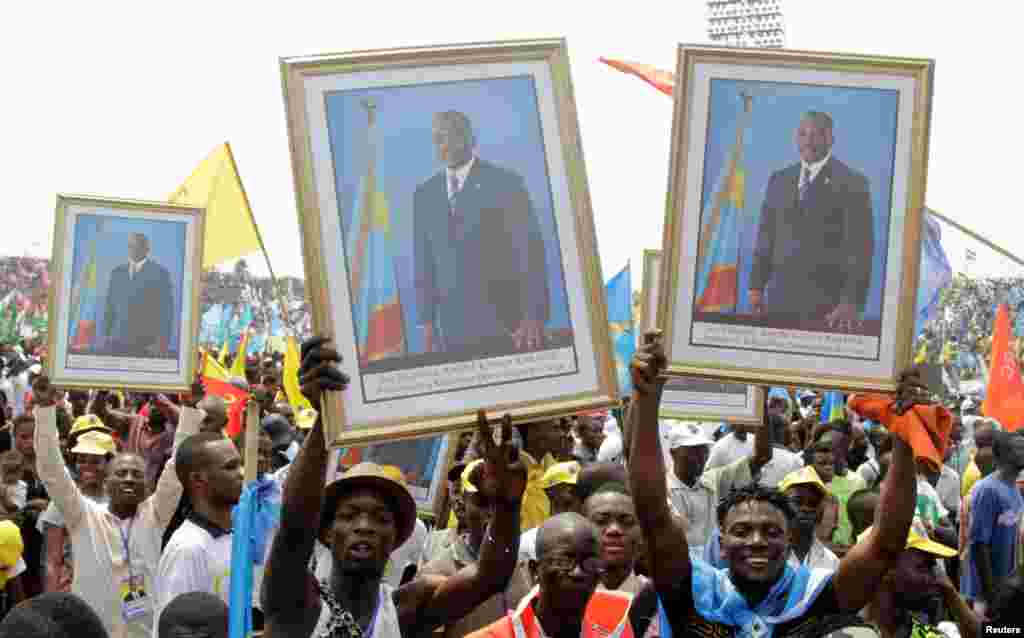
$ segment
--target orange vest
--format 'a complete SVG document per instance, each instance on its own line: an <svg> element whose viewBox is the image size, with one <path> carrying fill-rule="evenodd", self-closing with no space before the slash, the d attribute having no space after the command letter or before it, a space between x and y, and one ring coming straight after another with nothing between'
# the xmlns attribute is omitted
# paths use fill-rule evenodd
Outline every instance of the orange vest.
<svg viewBox="0 0 1024 638"><path fill-rule="evenodd" d="M582 626L581 638L634 638L628 615L632 598L617 591L600 590L594 592L585 610ZM524 597L516 611L484 628L469 634L466 638L541 638L541 629L536 619L532 604L539 594L539 585Z"/></svg>

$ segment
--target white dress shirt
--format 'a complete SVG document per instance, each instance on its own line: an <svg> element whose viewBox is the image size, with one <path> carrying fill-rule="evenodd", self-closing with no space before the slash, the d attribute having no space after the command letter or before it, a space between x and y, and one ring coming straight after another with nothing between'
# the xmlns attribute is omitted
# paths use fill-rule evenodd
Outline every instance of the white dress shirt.
<svg viewBox="0 0 1024 638"><path fill-rule="evenodd" d="M466 164L457 169L446 168L446 186L449 200L453 198L456 194L462 190L470 172L475 163L476 159L474 155ZM453 173L459 189L455 192L452 192L452 177Z"/></svg>
<svg viewBox="0 0 1024 638"><path fill-rule="evenodd" d="M129 267L130 279L133 279L136 274L142 269L147 262L148 258L144 258L139 261L129 261Z"/></svg>
<svg viewBox="0 0 1024 638"><path fill-rule="evenodd" d="M803 173L806 173L808 177L808 185L812 184L819 173L831 158L831 150L830 150L823 159L813 163L809 163L801 161L802 169L801 182Z"/></svg>

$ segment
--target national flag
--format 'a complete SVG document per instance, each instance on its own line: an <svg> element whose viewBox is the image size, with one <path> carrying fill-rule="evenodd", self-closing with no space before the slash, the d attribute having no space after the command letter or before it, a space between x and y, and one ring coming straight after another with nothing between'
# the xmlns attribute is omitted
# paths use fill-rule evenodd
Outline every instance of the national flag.
<svg viewBox="0 0 1024 638"><path fill-rule="evenodd" d="M97 243L100 235L103 231L102 220L97 226L90 241L88 260L81 272L77 285L72 289L71 310L71 331L69 348L73 351L81 351L86 350L94 344L97 333L98 309L97 276Z"/></svg>
<svg viewBox="0 0 1024 638"><path fill-rule="evenodd" d="M925 222L920 254L919 283L917 294L914 335L919 336L928 322L935 317L939 306L941 292L952 284L952 269L941 241L941 226L926 208L924 218Z"/></svg>
<svg viewBox="0 0 1024 638"><path fill-rule="evenodd" d="M638 77L668 96L673 97L675 78L672 72L659 69L649 65L618 60L602 57L598 59L603 63L625 73Z"/></svg>
<svg viewBox="0 0 1024 638"><path fill-rule="evenodd" d="M227 408L228 422L224 430L225 434L232 439L244 430L244 414L246 404L249 398L249 394L224 380L211 377L203 376L202 380L207 394L214 396L219 396L225 401Z"/></svg>
<svg viewBox="0 0 1024 638"><path fill-rule="evenodd" d="M201 374L204 378L210 378L226 382L230 379L229 373L217 360L206 353L203 357L203 366Z"/></svg>
<svg viewBox="0 0 1024 638"><path fill-rule="evenodd" d="M632 309L631 269L629 262L625 267L606 284L607 308L610 332L616 366L620 396L626 396L632 394L632 387L629 366L636 347Z"/></svg>
<svg viewBox="0 0 1024 638"><path fill-rule="evenodd" d="M837 391L828 391L823 398L820 421L822 423L828 423L839 420L845 420L845 396L841 393Z"/></svg>
<svg viewBox="0 0 1024 638"><path fill-rule="evenodd" d="M296 338L289 335L286 339L286 346L284 359L282 384L289 404L296 413L302 409L311 407L310 402L302 395L298 378L300 366L300 356Z"/></svg>
<svg viewBox="0 0 1024 638"><path fill-rule="evenodd" d="M395 249L388 201L378 182L376 158L377 150L376 104L367 100L364 104L368 115L367 140L367 166L354 198L347 253L349 259L350 289L353 293L353 308L357 337L357 345L361 364L405 354L406 348L402 309L394 262Z"/></svg>
<svg viewBox="0 0 1024 638"><path fill-rule="evenodd" d="M250 335L250 328L247 326L242 333L241 339L230 372L232 377L246 378L245 372L246 368L247 358L248 343Z"/></svg>
<svg viewBox="0 0 1024 638"><path fill-rule="evenodd" d="M1024 381L1022 381L1018 362L1011 339L1009 309L1007 305L1001 304L998 308L993 328L992 349L988 386L982 406L982 414L999 422L1006 430L1015 431L1024 425Z"/></svg>
<svg viewBox="0 0 1024 638"><path fill-rule="evenodd" d="M281 514L281 488L273 479L260 478L245 485L238 503L232 510L232 540L229 597L229 638L247 638L252 631L253 583L254 565L263 564L275 531L279 527Z"/></svg>
<svg viewBox="0 0 1024 638"><path fill-rule="evenodd" d="M743 163L750 140L750 122L753 98L741 93L742 106L737 121L734 144L724 166L715 189L706 203L701 218L704 222L699 236L698 259L700 274L698 279L696 309L700 312L735 313L738 301L739 233L746 202L746 175Z"/></svg>
<svg viewBox="0 0 1024 638"><path fill-rule="evenodd" d="M223 367L227 367L227 361L230 350L229 340L226 335L223 340L223 343L216 361Z"/></svg>
<svg viewBox="0 0 1024 638"><path fill-rule="evenodd" d="M229 145L225 142L214 149L198 166L179 188L168 197L169 202L201 207L205 207L203 261L203 268L207 269L222 262L260 251L262 246L253 215Z"/></svg>

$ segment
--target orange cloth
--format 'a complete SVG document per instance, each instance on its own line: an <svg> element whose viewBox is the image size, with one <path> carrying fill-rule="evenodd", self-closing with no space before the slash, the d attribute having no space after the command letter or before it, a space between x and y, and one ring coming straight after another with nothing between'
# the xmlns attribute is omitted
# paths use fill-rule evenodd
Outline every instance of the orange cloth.
<svg viewBox="0 0 1024 638"><path fill-rule="evenodd" d="M594 592L585 610L582 625L581 638L634 638L628 614L632 598L618 591L599 590ZM485 627L468 634L466 638L541 638L543 634L534 613L533 604L539 594L539 587L535 587L528 595L524 597L515 611Z"/></svg>
<svg viewBox="0 0 1024 638"><path fill-rule="evenodd" d="M989 381L985 399L982 405L982 412L985 416L996 419L1007 431L1015 431L1024 426L1024 384L1022 380L1016 356L1015 347L1011 342L1009 309L1006 304L1000 304L994 324Z"/></svg>
<svg viewBox="0 0 1024 638"><path fill-rule="evenodd" d="M889 432L895 434L912 448L916 460L923 460L935 471L941 470L952 427L951 413L940 405L916 405L902 415L897 415L893 409L895 401L892 395L868 394L858 394L852 396L847 406L860 416L884 424Z"/></svg>

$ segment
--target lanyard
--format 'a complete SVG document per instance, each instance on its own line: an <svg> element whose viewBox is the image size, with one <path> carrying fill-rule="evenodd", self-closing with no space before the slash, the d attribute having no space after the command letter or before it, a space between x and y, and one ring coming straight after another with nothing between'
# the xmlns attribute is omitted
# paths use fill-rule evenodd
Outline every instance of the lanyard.
<svg viewBox="0 0 1024 638"><path fill-rule="evenodd" d="M130 545L131 543L131 534L135 519L134 513L127 527L127 532L118 524L118 530L121 536L124 552L125 559L127 566L129 579L128 580L129 591L135 593L135 581L132 566Z"/></svg>

